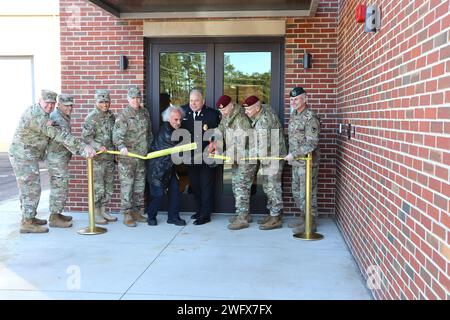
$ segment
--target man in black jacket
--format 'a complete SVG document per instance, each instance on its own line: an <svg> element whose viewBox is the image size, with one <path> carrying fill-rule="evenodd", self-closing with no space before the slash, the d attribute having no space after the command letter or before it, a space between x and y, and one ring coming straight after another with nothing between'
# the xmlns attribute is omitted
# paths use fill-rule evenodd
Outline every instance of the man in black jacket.
<svg viewBox="0 0 450 320"><path fill-rule="evenodd" d="M197 206L196 212L192 217L195 225L201 225L211 221L211 214L214 208L215 169L204 161L203 152L209 146L209 137L204 139L204 133L210 129L216 128L220 122L220 113L216 110L206 106L205 101L201 92L197 90L190 91L189 104L182 106L185 115L181 127L188 130L191 135L191 141L203 146L193 152L188 167L188 175Z"/></svg>
<svg viewBox="0 0 450 320"><path fill-rule="evenodd" d="M149 188L148 196L149 202L147 207L148 223L151 226L156 226L157 222L156 217L163 197L168 189L169 200L168 215L167 223L174 224L180 226L186 225L185 220L181 219L179 215L179 205L180 199L179 184L175 169L175 166L170 155L147 160L147 180ZM154 139L150 147L150 152L156 151L173 147L178 143L171 140L173 131L180 128L183 117L183 112L180 107L170 106L162 113L163 123L157 135Z"/></svg>

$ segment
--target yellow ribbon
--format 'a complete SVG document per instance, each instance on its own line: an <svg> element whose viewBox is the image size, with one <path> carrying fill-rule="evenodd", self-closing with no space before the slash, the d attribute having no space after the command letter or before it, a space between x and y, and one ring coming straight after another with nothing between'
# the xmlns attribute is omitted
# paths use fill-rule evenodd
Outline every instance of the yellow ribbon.
<svg viewBox="0 0 450 320"><path fill-rule="evenodd" d="M197 143L193 143L187 144L174 147L156 151L147 154L146 159L150 159L160 157L167 155L181 152L185 151L189 151L197 149Z"/></svg>
<svg viewBox="0 0 450 320"><path fill-rule="evenodd" d="M231 161L231 157L226 156L222 155L211 154L211 153L207 156L210 158L219 159L227 161Z"/></svg>
<svg viewBox="0 0 450 320"><path fill-rule="evenodd" d="M284 160L284 158L282 157L247 157L245 158L240 158L240 160L245 160L243 161L249 160L247 161L258 160ZM217 159L221 159L227 161L231 161L231 157L222 155L210 154L209 153L209 157L212 158ZM307 157L298 157L294 159L297 160L306 160L309 158Z"/></svg>
<svg viewBox="0 0 450 320"><path fill-rule="evenodd" d="M112 151L109 150L105 151L101 151L97 152L97 155L104 153L116 155L119 155L124 156L118 151ZM128 152L127 156L130 157L137 158L141 159L146 160L146 157L144 156L139 155L134 153Z"/></svg>
<svg viewBox="0 0 450 320"><path fill-rule="evenodd" d="M164 156L168 155L185 151L189 151L194 150L197 148L197 143L193 143L187 144L174 147L156 151L149 153L145 156L144 156L129 152L127 155L129 157L140 158L138 159L146 160ZM101 151L97 152L97 155L104 153L118 155L124 156L119 152L121 151L112 151L108 150L106 151Z"/></svg>
<svg viewBox="0 0 450 320"><path fill-rule="evenodd" d="M245 157L247 158L242 158L242 160L250 160L248 161L257 160L282 160L285 158L281 157Z"/></svg>

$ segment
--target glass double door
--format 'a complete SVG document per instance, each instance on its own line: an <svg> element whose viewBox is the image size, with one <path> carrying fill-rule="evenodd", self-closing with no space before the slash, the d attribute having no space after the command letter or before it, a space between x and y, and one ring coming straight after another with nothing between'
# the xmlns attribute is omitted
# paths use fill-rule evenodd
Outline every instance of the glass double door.
<svg viewBox="0 0 450 320"><path fill-rule="evenodd" d="M215 102L221 95L226 94L230 96L234 103L241 105L248 96L256 94L264 104L269 104L282 120L283 114L283 104L281 92L281 38L272 39L251 39L247 41L228 39L221 39L213 41L208 39L185 40L149 40L147 48L150 55L150 67L147 74L147 104L151 113L154 131L158 131L161 121L161 112L170 104L181 106L189 102L189 92L194 89L202 90L207 106L215 108ZM217 167L217 171L215 191L215 212L234 212L234 200L231 184L231 165L225 164ZM195 205L187 173L187 168L182 165L177 168L180 179L180 190L182 194L181 211L194 211ZM262 190L261 177L258 173L252 185L251 212L258 213L266 213L266 200Z"/></svg>

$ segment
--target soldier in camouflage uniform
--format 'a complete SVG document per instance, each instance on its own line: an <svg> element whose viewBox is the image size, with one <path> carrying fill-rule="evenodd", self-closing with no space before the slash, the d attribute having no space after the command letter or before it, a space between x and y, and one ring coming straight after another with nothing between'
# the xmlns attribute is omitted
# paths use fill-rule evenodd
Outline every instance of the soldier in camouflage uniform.
<svg viewBox="0 0 450 320"><path fill-rule="evenodd" d="M125 157L130 152L145 155L149 152L151 143L153 139L151 124L150 115L147 109L140 106L141 96L139 88L135 87L128 88L128 100L129 104L117 117L113 131L113 142L120 152L122 156L120 157L118 166L121 189L121 204L124 215L124 224L130 227L136 227L135 221L142 222L147 222L146 217L142 216L145 184L145 161L137 158Z"/></svg>
<svg viewBox="0 0 450 320"><path fill-rule="evenodd" d="M216 106L221 113L222 119L218 127L223 139L226 143L226 155L231 157L234 161L231 174L232 178L232 188L235 201L235 216L231 217L228 229L233 230L238 230L249 227L249 224L252 220L250 213L250 204L251 188L254 176L257 170L257 164L252 164L243 162L239 163L239 158L245 157L245 151L248 147L245 142L246 138L249 134L249 130L251 126L248 118L241 107L231 102L231 97L224 95L217 101Z"/></svg>
<svg viewBox="0 0 450 320"><path fill-rule="evenodd" d="M85 142L90 144L97 150L101 151L114 150L114 146L112 140L115 121L115 116L110 110L110 94L108 90L97 90L95 93L96 107L86 116L83 126L82 135ZM106 207L110 200L113 193L113 187L115 166L114 155L106 154L101 154L93 159L94 180L95 224L102 224L117 221L117 217L112 216L106 212Z"/></svg>
<svg viewBox="0 0 450 320"><path fill-rule="evenodd" d="M11 146L9 150L9 155L19 188L22 217L20 229L20 233L41 233L48 232L48 228L44 227L47 222L46 220L36 218L36 212L39 202L41 193L39 167L39 160L44 159L46 149L50 140L54 140L64 145L73 154L78 153L86 157L95 157L95 150L90 146L85 144L79 139L75 137L68 131L52 125L49 115L54 110L56 99L56 93L46 90L42 90L39 102L31 106L24 112L16 129Z"/></svg>
<svg viewBox="0 0 450 320"><path fill-rule="evenodd" d="M46 161L48 169L50 182L50 193L49 204L50 210L49 227L59 227L64 228L72 226L72 217L63 215L62 214L68 195L68 188L69 178L68 165L71 158L72 154L64 145L54 140L50 140L48 144L46 156ZM62 93L58 98L57 108L50 114L50 118L53 122L53 126L56 126L71 133L70 117L74 103L73 97Z"/></svg>
<svg viewBox="0 0 450 320"><path fill-rule="evenodd" d="M256 138L250 141L250 157L279 157L284 158L286 155L286 146L282 127L278 118L273 112L269 106L261 105L258 97L254 96L249 96L243 105L246 115L251 119L251 126L254 130ZM271 214L258 221L261 230L270 230L282 227L282 214L283 204L282 197L281 178L284 162L283 160L258 160L262 178L263 189L267 197L267 207Z"/></svg>
<svg viewBox="0 0 450 320"><path fill-rule="evenodd" d="M294 227L293 232L296 233L304 232L305 228L304 218L306 210L306 161L302 160L296 160L297 157L302 157L312 152L313 161L312 164L312 199L311 203L313 219L312 224L312 231L316 232L317 224L317 193L318 171L320 159L320 154L318 145L319 141L320 123L320 119L312 110L307 107L307 95L304 89L300 87L296 87L290 91L290 103L292 111L290 118L288 130L289 140L289 153L285 158L292 167L292 192L295 203L301 209L300 218L288 226Z"/></svg>

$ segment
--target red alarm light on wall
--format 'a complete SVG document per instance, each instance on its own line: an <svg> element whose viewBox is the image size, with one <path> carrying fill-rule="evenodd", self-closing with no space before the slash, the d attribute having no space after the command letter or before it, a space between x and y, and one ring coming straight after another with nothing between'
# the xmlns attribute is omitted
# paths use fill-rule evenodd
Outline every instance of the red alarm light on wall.
<svg viewBox="0 0 450 320"><path fill-rule="evenodd" d="M359 23L363 23L365 22L366 12L366 5L362 4L358 4L356 8L356 22Z"/></svg>

